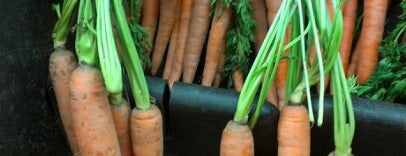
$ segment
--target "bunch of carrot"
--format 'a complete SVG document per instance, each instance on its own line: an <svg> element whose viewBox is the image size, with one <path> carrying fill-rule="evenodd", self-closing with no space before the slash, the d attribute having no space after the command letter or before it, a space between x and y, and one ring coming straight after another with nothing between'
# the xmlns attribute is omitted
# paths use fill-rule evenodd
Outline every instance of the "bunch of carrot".
<svg viewBox="0 0 406 156"><path fill-rule="evenodd" d="M63 125L70 145L74 155L163 155L163 136L162 119L160 111L152 102L146 83L140 58L137 48L145 45L135 43L135 41L148 41L147 37L143 38L134 38L134 33L142 34L142 27L136 21L129 24L125 8L121 0L112 1L106 0L93 1L89 0L65 0L62 5L62 12L57 7L57 12L60 17L55 26L52 35L55 49L50 58L50 72ZM136 105L131 112L130 104L122 97L122 69L120 60L121 58L130 81ZM76 62L74 54L65 48L68 33L72 26L76 32L75 41L75 49L79 64ZM133 9L140 8L142 4L137 1L131 1L128 11L134 13ZM74 14L77 14L77 22L74 22ZM76 5L78 5L78 12L74 13Z"/></svg>

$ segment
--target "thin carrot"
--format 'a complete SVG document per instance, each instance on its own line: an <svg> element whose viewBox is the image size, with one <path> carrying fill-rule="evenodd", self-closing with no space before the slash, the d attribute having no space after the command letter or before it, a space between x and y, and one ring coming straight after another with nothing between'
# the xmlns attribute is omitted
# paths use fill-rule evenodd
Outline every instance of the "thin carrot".
<svg viewBox="0 0 406 156"><path fill-rule="evenodd" d="M142 15L141 21L141 25L148 30L148 39L149 43L153 44L154 43L154 39L156 32L156 31L158 24L159 6L159 0L147 0L143 1L142 11L141 15ZM150 48L147 53L147 56L150 56L151 50Z"/></svg>
<svg viewBox="0 0 406 156"><path fill-rule="evenodd" d="M155 43L153 48L154 48L152 55L152 60L151 73L154 77L156 75L159 68L161 64L170 36L171 31L176 18L176 5L178 1L179 0L161 0L159 4L160 5L159 20L158 32L157 33Z"/></svg>
<svg viewBox="0 0 406 156"><path fill-rule="evenodd" d="M162 121L162 117L160 112L157 106L151 105L149 109L143 110L136 108L133 109L131 117L131 129L132 147L134 155L139 156L162 156L164 151L163 150L163 140Z"/></svg>
<svg viewBox="0 0 406 156"><path fill-rule="evenodd" d="M310 125L309 120L306 109L304 105L290 105L288 104L282 108L279 119L278 124L277 136L278 144L278 156L310 156Z"/></svg>
<svg viewBox="0 0 406 156"><path fill-rule="evenodd" d="M79 144L79 152L73 154L88 155L96 155L100 154L107 155L121 155L118 139L110 109L106 90L102 82L101 73L95 68L81 62L78 68L75 69L72 74L69 87L71 95L72 116L73 128Z"/></svg>
<svg viewBox="0 0 406 156"><path fill-rule="evenodd" d="M180 19L178 43L175 54L174 60L174 64L172 65L172 69L168 79L169 88L172 88L172 86L174 82L179 80L181 76L183 67L183 63L184 53L186 45L188 34L190 22L190 19L192 15L193 6L194 4L194 0L181 0L182 4L181 5L181 12Z"/></svg>
<svg viewBox="0 0 406 156"><path fill-rule="evenodd" d="M192 83L196 72L202 50L210 24L210 0L196 0L193 8L187 40L185 50L185 54L183 60L183 74L182 81L186 83Z"/></svg>
<svg viewBox="0 0 406 156"><path fill-rule="evenodd" d="M364 2L364 6L363 21L362 25L361 34L355 48L355 51L359 51L359 58L357 64L356 74L358 78L357 81L359 83L365 83L369 77L375 70L378 59L378 52L377 50L380 45L382 38L385 24L386 16L387 9L389 2L388 0L369 0Z"/></svg>
<svg viewBox="0 0 406 156"><path fill-rule="evenodd" d="M72 116L71 111L69 87L69 83L71 75L73 70L77 68L77 63L75 59L74 54L70 51L64 48L58 48L51 54L49 62L49 70L57 102L58 108L63 126L70 146L73 153L78 152L78 144L76 140L76 136L73 130L71 116Z"/></svg>
<svg viewBox="0 0 406 156"><path fill-rule="evenodd" d="M221 145L220 150L220 156L253 156L254 154L254 142L251 130L247 124L240 124L233 121L229 121L226 126L222 133Z"/></svg>
<svg viewBox="0 0 406 156"><path fill-rule="evenodd" d="M222 71L224 66L226 62L225 45L221 48L221 52L219 58L219 62L218 64L216 73L215 78L213 82L213 87L218 88L220 86L222 78Z"/></svg>
<svg viewBox="0 0 406 156"><path fill-rule="evenodd" d="M232 75L233 80L234 88L237 92L241 92L243 86L244 80L244 76L241 70L240 69L236 69L233 73L233 77Z"/></svg>
<svg viewBox="0 0 406 156"><path fill-rule="evenodd" d="M264 0L251 0L251 5L253 9L252 16L256 22L257 23L254 32L256 39L254 47L255 47L255 51L257 54L262 44L267 32L268 28L267 16L267 12L265 2Z"/></svg>
<svg viewBox="0 0 406 156"><path fill-rule="evenodd" d="M203 73L202 85L205 86L212 86L215 76L217 72L217 69L221 53L225 50L221 47L224 47L226 42L226 34L230 24L233 12L231 7L227 6L222 6L224 5L220 4L218 5L217 5L214 13L211 25L207 48L205 63ZM218 19L217 17L220 12L220 7L223 7L220 17Z"/></svg>
<svg viewBox="0 0 406 156"><path fill-rule="evenodd" d="M130 104L125 100L120 104L116 105L112 104L110 104L113 119L119 142L121 153L122 156L131 156L132 154L131 140L130 125L130 117L131 111Z"/></svg>
<svg viewBox="0 0 406 156"><path fill-rule="evenodd" d="M173 25L173 28L171 32L169 48L167 54L166 62L165 65L162 78L167 79L168 79L169 76L171 72L172 68L173 61L175 56L174 57L177 48L178 42L179 30L180 8L180 4L177 4L176 15L177 16L175 21Z"/></svg>
<svg viewBox="0 0 406 156"><path fill-rule="evenodd" d="M345 74L348 71L349 59L352 47L353 39L353 33L355 28L356 16L356 12L358 4L358 0L347 0L349 1L344 1L343 6L343 33L340 50L339 52L341 59L343 67Z"/></svg>

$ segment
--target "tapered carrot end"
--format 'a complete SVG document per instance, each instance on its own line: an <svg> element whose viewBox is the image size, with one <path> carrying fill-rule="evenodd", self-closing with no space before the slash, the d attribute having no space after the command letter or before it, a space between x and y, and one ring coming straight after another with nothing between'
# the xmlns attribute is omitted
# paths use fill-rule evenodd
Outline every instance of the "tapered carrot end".
<svg viewBox="0 0 406 156"><path fill-rule="evenodd" d="M222 135L220 151L220 156L253 156L254 154L254 143L252 134L251 129L247 126L249 125L242 125L237 123L233 121L229 121L223 131Z"/></svg>

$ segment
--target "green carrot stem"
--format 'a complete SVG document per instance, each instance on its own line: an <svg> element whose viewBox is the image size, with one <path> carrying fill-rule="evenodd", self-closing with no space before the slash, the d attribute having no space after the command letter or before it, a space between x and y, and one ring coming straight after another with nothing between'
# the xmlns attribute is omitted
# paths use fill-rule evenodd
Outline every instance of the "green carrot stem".
<svg viewBox="0 0 406 156"><path fill-rule="evenodd" d="M133 39L131 35L131 32L128 25L125 14L122 4L122 0L113 0L113 13L115 18L117 30L120 39L123 44L123 57L124 63L129 79L131 87L137 108L143 110L150 108L150 97L148 89L143 71L136 47L135 47Z"/></svg>
<svg viewBox="0 0 406 156"><path fill-rule="evenodd" d="M92 4L91 0L81 0L79 4L77 24L76 27L76 31L75 48L77 56L78 56L79 62L85 62L88 64L96 66L98 64L98 60L96 38L96 33L94 32L95 22L94 18L96 17L95 15L95 11Z"/></svg>
<svg viewBox="0 0 406 156"><path fill-rule="evenodd" d="M54 44L54 48L60 47L64 47L65 45L66 39L70 28L69 27L70 21L72 17L73 13L73 11L77 3L77 0L68 0L64 2L64 3L61 15L54 27L53 30L52 36Z"/></svg>

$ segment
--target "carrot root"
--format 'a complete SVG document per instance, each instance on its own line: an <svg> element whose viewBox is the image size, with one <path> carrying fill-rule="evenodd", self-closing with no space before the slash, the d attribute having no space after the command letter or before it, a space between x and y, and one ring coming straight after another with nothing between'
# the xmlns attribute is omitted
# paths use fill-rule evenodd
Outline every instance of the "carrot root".
<svg viewBox="0 0 406 156"><path fill-rule="evenodd" d="M123 156L131 156L132 154L131 140L130 127L130 118L131 110L130 105L125 99L122 104L118 105L110 105L113 119L119 142L120 146L121 154Z"/></svg>
<svg viewBox="0 0 406 156"><path fill-rule="evenodd" d="M229 121L226 126L222 133L220 152L220 156L253 156L254 154L254 142L251 130L248 126L249 125L242 125L237 123L233 121Z"/></svg>

